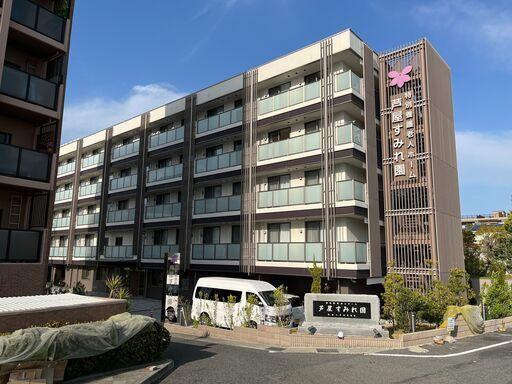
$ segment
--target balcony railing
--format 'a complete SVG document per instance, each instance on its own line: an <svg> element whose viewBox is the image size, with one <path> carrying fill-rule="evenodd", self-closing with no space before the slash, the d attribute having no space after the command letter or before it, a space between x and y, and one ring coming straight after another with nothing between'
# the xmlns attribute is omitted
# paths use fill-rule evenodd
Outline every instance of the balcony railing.
<svg viewBox="0 0 512 384"><path fill-rule="evenodd" d="M269 191L262 191L258 192L258 208L268 208L275 207L321 203L322 201L322 185L312 185L310 186L305 186Z"/></svg>
<svg viewBox="0 0 512 384"><path fill-rule="evenodd" d="M85 214L77 215L77 220L76 224L77 226L98 225L99 223L100 214L98 213L87 213L89 214Z"/></svg>
<svg viewBox="0 0 512 384"><path fill-rule="evenodd" d="M66 22L66 20L60 16L28 0L14 0L13 2L11 14L11 19L25 26L38 32L59 42L63 42Z"/></svg>
<svg viewBox="0 0 512 384"><path fill-rule="evenodd" d="M240 211L241 207L241 195L233 195L231 196L225 196L213 198L194 200L194 214L200 214L221 213L235 211Z"/></svg>
<svg viewBox="0 0 512 384"><path fill-rule="evenodd" d="M323 261L323 243L310 243L299 242L295 243L258 243L258 260L261 261L290 262L308 262L310 263Z"/></svg>
<svg viewBox="0 0 512 384"><path fill-rule="evenodd" d="M88 156L82 158L81 167L82 169L91 167L96 166L102 165L104 160L104 153L102 152L97 154Z"/></svg>
<svg viewBox="0 0 512 384"><path fill-rule="evenodd" d="M0 174L16 177L39 181L43 181L47 182L49 179L49 173L51 161L51 155L45 153L10 145L0 144Z"/></svg>
<svg viewBox="0 0 512 384"><path fill-rule="evenodd" d="M201 173L213 171L217 170L236 166L241 165L242 157L242 153L239 149L239 151L234 151L210 157L202 158L196 160L196 173Z"/></svg>
<svg viewBox="0 0 512 384"><path fill-rule="evenodd" d="M275 158L297 154L320 149L321 145L321 136L320 131L298 136L288 139L258 146L258 158L260 161Z"/></svg>
<svg viewBox="0 0 512 384"><path fill-rule="evenodd" d="M145 207L145 219L155 219L176 217L176 218L180 217L181 213L181 202L176 202L174 203L163 204L157 205L149 205Z"/></svg>
<svg viewBox="0 0 512 384"><path fill-rule="evenodd" d="M139 145L140 141L138 140L127 144L112 148L112 160L115 160L122 157L133 155L139 152Z"/></svg>
<svg viewBox="0 0 512 384"><path fill-rule="evenodd" d="M76 163L75 161L64 164L60 165L59 165L57 169L57 176L64 175L62 174L72 173L75 171Z"/></svg>
<svg viewBox="0 0 512 384"><path fill-rule="evenodd" d="M197 123L197 133L199 134L221 128L232 124L237 123L242 121L243 113L243 108L239 107L219 114L211 117L200 120Z"/></svg>
<svg viewBox="0 0 512 384"><path fill-rule="evenodd" d="M66 217L53 218L52 224L52 228L54 229L59 228L65 228L69 227L70 223L70 216L66 216Z"/></svg>
<svg viewBox="0 0 512 384"><path fill-rule="evenodd" d="M259 100L258 105L258 112L260 115L268 113L291 106L299 104L320 97L320 81L300 86L278 94Z"/></svg>
<svg viewBox="0 0 512 384"><path fill-rule="evenodd" d="M178 141L183 140L184 136L184 127L183 126L175 128L162 132L150 136L149 141L149 149L152 149L158 147L166 146Z"/></svg>
<svg viewBox="0 0 512 384"><path fill-rule="evenodd" d="M101 194L102 190L102 182L98 182L96 183L88 184L79 186L79 197Z"/></svg>
<svg viewBox="0 0 512 384"><path fill-rule="evenodd" d="M80 258L90 259L94 259L96 258L96 254L97 248L96 246L76 246L76 244L73 248L73 257Z"/></svg>
<svg viewBox="0 0 512 384"><path fill-rule="evenodd" d="M113 245L115 246L105 246L104 258L107 259L132 259L134 255L133 254L133 246L131 245L125 245L117 246Z"/></svg>
<svg viewBox="0 0 512 384"><path fill-rule="evenodd" d="M1 92L9 96L55 110L57 107L58 84L49 81L6 65L4 67L0 91Z"/></svg>
<svg viewBox="0 0 512 384"><path fill-rule="evenodd" d="M367 242L338 242L338 259L339 263L348 264L367 264Z"/></svg>
<svg viewBox="0 0 512 384"><path fill-rule="evenodd" d="M107 223L125 222L129 222L134 221L135 217L135 208L132 208L128 209L118 210L108 211L107 214Z"/></svg>
<svg viewBox="0 0 512 384"><path fill-rule="evenodd" d="M66 258L67 256L68 247L66 246L51 246L50 248L49 257L52 258Z"/></svg>
<svg viewBox="0 0 512 384"><path fill-rule="evenodd" d="M360 182L355 180L346 180L337 182L337 190L338 188L337 199L338 201L357 200L362 202L366 202L365 195L365 183Z"/></svg>
<svg viewBox="0 0 512 384"><path fill-rule="evenodd" d="M57 190L55 194L55 200L56 202L66 200L72 199L73 191L72 187L71 189L69 189Z"/></svg>
<svg viewBox="0 0 512 384"><path fill-rule="evenodd" d="M353 123L350 123L337 127L337 144L340 145L344 144L353 143L363 147L363 130L359 127Z"/></svg>
<svg viewBox="0 0 512 384"><path fill-rule="evenodd" d="M110 180L110 191L113 191L126 188L136 187L137 183L137 175L136 174L123 177L115 178Z"/></svg>
<svg viewBox="0 0 512 384"><path fill-rule="evenodd" d="M147 183L152 183L167 180L177 179L182 177L183 164L178 164L172 165L166 167L150 170L148 172L148 178Z"/></svg>
<svg viewBox="0 0 512 384"><path fill-rule="evenodd" d="M42 232L29 230L0 229L0 263L37 263L40 259L40 251Z"/></svg>
<svg viewBox="0 0 512 384"><path fill-rule="evenodd" d="M336 92L339 92L345 90L351 89L357 91L360 95L362 92L361 85L362 79L352 71L347 71L340 73L335 76L336 86Z"/></svg>
<svg viewBox="0 0 512 384"><path fill-rule="evenodd" d="M241 246L237 243L227 243L223 244L192 244L192 259L195 260L240 260Z"/></svg>
<svg viewBox="0 0 512 384"><path fill-rule="evenodd" d="M144 245L143 250L143 258L148 259L163 260L165 253L168 253L170 257L174 254L179 252L179 244L173 244L171 245Z"/></svg>

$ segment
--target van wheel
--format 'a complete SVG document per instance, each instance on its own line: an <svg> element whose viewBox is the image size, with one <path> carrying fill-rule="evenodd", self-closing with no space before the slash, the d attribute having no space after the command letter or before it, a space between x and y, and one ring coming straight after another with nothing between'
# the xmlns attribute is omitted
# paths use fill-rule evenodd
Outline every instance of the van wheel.
<svg viewBox="0 0 512 384"><path fill-rule="evenodd" d="M249 324L249 328L256 329L257 329L257 323L254 321L250 321Z"/></svg>
<svg viewBox="0 0 512 384"><path fill-rule="evenodd" d="M205 325L210 326L211 324L211 320L209 314L205 312L201 313L201 314L199 318L199 321L201 325Z"/></svg>

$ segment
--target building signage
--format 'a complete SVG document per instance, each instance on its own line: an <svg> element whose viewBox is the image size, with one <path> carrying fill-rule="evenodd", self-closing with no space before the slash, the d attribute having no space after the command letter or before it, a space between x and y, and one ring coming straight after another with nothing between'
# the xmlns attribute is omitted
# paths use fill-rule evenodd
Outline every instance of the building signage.
<svg viewBox="0 0 512 384"><path fill-rule="evenodd" d="M371 319L371 303L367 302L332 301L325 301L313 300L313 316L318 317L348 318L363 319Z"/></svg>

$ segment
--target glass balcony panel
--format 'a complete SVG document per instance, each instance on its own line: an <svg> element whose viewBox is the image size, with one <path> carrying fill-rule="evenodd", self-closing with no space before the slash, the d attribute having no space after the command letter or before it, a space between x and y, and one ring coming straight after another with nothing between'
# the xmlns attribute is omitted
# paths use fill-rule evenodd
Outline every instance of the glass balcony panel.
<svg viewBox="0 0 512 384"><path fill-rule="evenodd" d="M49 155L45 153L25 149L21 149L21 155L19 172L19 176L25 178L42 181L48 180Z"/></svg>
<svg viewBox="0 0 512 384"><path fill-rule="evenodd" d="M366 264L367 262L367 243L356 242L355 244L356 254L356 262L358 263L362 263Z"/></svg>
<svg viewBox="0 0 512 384"><path fill-rule="evenodd" d="M76 244L73 248L73 255L74 257L85 258L95 258L96 254L96 246L76 246Z"/></svg>
<svg viewBox="0 0 512 384"><path fill-rule="evenodd" d="M263 261L271 261L272 259L272 245L274 244L268 243L258 243L258 260Z"/></svg>
<svg viewBox="0 0 512 384"><path fill-rule="evenodd" d="M0 173L6 175L10 175L15 176L17 173L17 169L19 154L19 148L10 145L0 144Z"/></svg>
<svg viewBox="0 0 512 384"><path fill-rule="evenodd" d="M361 201L365 202L365 184L357 181L354 181L354 188L355 186L354 192L355 190L354 197L355 199Z"/></svg>
<svg viewBox="0 0 512 384"><path fill-rule="evenodd" d="M67 189L69 190L57 190L55 196L55 201L60 201L73 198L72 197L72 189Z"/></svg>
<svg viewBox="0 0 512 384"><path fill-rule="evenodd" d="M235 196L230 196L229 199L229 211L240 211L241 209L241 196L239 195Z"/></svg>
<svg viewBox="0 0 512 384"><path fill-rule="evenodd" d="M230 157L230 166L234 166L241 165L242 163L242 151L241 150L237 151L231 152Z"/></svg>
<svg viewBox="0 0 512 384"><path fill-rule="evenodd" d="M354 198L354 189L353 180L344 180L346 181L342 181L338 182L339 200L343 201L344 200L353 200Z"/></svg>
<svg viewBox="0 0 512 384"><path fill-rule="evenodd" d="M206 119L202 119L204 120L199 120L197 124L197 132L199 133L203 133L208 131L208 120Z"/></svg>
<svg viewBox="0 0 512 384"><path fill-rule="evenodd" d="M104 154L105 153L99 153L94 155L93 155L82 158L82 168L85 168L97 165L103 164Z"/></svg>
<svg viewBox="0 0 512 384"><path fill-rule="evenodd" d="M270 112L273 111L273 97L269 97L258 101L258 109L260 114L265 114Z"/></svg>
<svg viewBox="0 0 512 384"><path fill-rule="evenodd" d="M172 204L172 216L175 217L179 217L181 213L181 202L177 202Z"/></svg>
<svg viewBox="0 0 512 384"><path fill-rule="evenodd" d="M20 99L25 100L27 96L27 89L29 81L29 75L26 73L10 67L5 64L3 71L1 86L0 88L2 92L10 96Z"/></svg>
<svg viewBox="0 0 512 384"><path fill-rule="evenodd" d="M303 95L304 89L303 87L299 87L288 91L289 95L289 105L295 105L303 102Z"/></svg>
<svg viewBox="0 0 512 384"><path fill-rule="evenodd" d="M258 207L261 208L265 208L272 207L272 201L273 203L272 195L273 191L262 191L258 193Z"/></svg>
<svg viewBox="0 0 512 384"><path fill-rule="evenodd" d="M213 213L217 211L216 203L216 199L205 199L205 213Z"/></svg>
<svg viewBox="0 0 512 384"><path fill-rule="evenodd" d="M277 190L273 191L273 205L274 207L279 206L283 206L288 205L288 189L284 189L282 190Z"/></svg>
<svg viewBox="0 0 512 384"><path fill-rule="evenodd" d="M11 19L32 29L35 29L37 17L38 10L38 6L34 3L24 0L14 0L12 6L11 15Z"/></svg>
<svg viewBox="0 0 512 384"><path fill-rule="evenodd" d="M321 243L305 243L306 245L306 262L314 262L319 263L323 262L323 244Z"/></svg>
<svg viewBox="0 0 512 384"><path fill-rule="evenodd" d="M363 145L362 142L362 129L353 124L352 123L353 132L352 136L353 138L353 142L361 146Z"/></svg>
<svg viewBox="0 0 512 384"><path fill-rule="evenodd" d="M216 244L215 247L215 259L220 260L227 260L227 244Z"/></svg>
<svg viewBox="0 0 512 384"><path fill-rule="evenodd" d="M32 76L30 76L30 80L28 94L28 101L52 109L56 109L56 103L57 85L49 81Z"/></svg>
<svg viewBox="0 0 512 384"><path fill-rule="evenodd" d="M305 95L305 99L306 101L320 97L320 81L318 81L313 83L305 85L304 89Z"/></svg>
<svg viewBox="0 0 512 384"><path fill-rule="evenodd" d="M200 199L202 200L195 200L194 203L194 210L195 214L204 214L206 211L206 200L204 199Z"/></svg>
<svg viewBox="0 0 512 384"><path fill-rule="evenodd" d="M116 159L121 157L126 156L133 154L138 153L139 149L139 140L138 140L128 144L113 148L112 151L112 159Z"/></svg>
<svg viewBox="0 0 512 384"><path fill-rule="evenodd" d="M15 262L23 261L30 262L37 262L40 258L39 256L41 232L36 231L14 230L10 230L10 242L8 260Z"/></svg>
<svg viewBox="0 0 512 384"><path fill-rule="evenodd" d="M287 191L289 191L289 200L288 205L295 205L304 204L305 198L305 191L304 187L297 187L295 188L291 188Z"/></svg>
<svg viewBox="0 0 512 384"><path fill-rule="evenodd" d="M208 159L198 159L196 162L196 173L201 173L206 172L206 167L207 163L206 160Z"/></svg>
<svg viewBox="0 0 512 384"><path fill-rule="evenodd" d="M77 215L77 225L91 225L98 224L99 222L99 213L90 213L92 214L87 214Z"/></svg>
<svg viewBox="0 0 512 384"><path fill-rule="evenodd" d="M349 89L350 87L350 71L346 71L346 72L339 73L336 77L336 90L337 92Z"/></svg>
<svg viewBox="0 0 512 384"><path fill-rule="evenodd" d="M321 203L322 201L322 189L321 185L315 185L311 186L306 186L305 189L305 203L308 204L317 203Z"/></svg>
<svg viewBox="0 0 512 384"><path fill-rule="evenodd" d="M216 212L228 212L229 210L229 197L227 196L223 197L216 198L217 202Z"/></svg>
<svg viewBox="0 0 512 384"><path fill-rule="evenodd" d="M243 118L243 107L238 107L240 108L233 109L231 112L231 123L234 123L241 122Z"/></svg>
<svg viewBox="0 0 512 384"><path fill-rule="evenodd" d="M289 142L288 149L288 155L304 152L304 141L305 135L301 135L287 140Z"/></svg>
<svg viewBox="0 0 512 384"><path fill-rule="evenodd" d="M206 260L211 260L215 259L215 244L204 244L203 247L203 258Z"/></svg>
<svg viewBox="0 0 512 384"><path fill-rule="evenodd" d="M356 259L355 244L354 242L340 242L338 243L339 251L339 262L342 263L356 263Z"/></svg>
<svg viewBox="0 0 512 384"><path fill-rule="evenodd" d="M289 96L288 92L284 92L274 96L274 110L278 110L289 106Z"/></svg>
<svg viewBox="0 0 512 384"><path fill-rule="evenodd" d="M337 129L337 143L340 145L350 143L352 142L352 124L344 124L346 125L339 126Z"/></svg>
<svg viewBox="0 0 512 384"><path fill-rule="evenodd" d="M231 260L240 260L241 247L240 244L227 244L228 248L228 259Z"/></svg>
<svg viewBox="0 0 512 384"><path fill-rule="evenodd" d="M304 262L305 258L305 247L304 243L289 243L289 256L288 261L297 262Z"/></svg>
<svg viewBox="0 0 512 384"><path fill-rule="evenodd" d="M70 217L69 216L65 217L53 218L52 224L52 228L62 228L69 227L70 221Z"/></svg>
<svg viewBox="0 0 512 384"><path fill-rule="evenodd" d="M201 244L193 244L192 247L192 259L197 260L202 260L203 258L203 248Z"/></svg>
<svg viewBox="0 0 512 384"><path fill-rule="evenodd" d="M210 157L206 159L207 161L207 168L206 166L207 171L211 171L215 170L219 168L218 162L218 156L213 156L215 157Z"/></svg>
<svg viewBox="0 0 512 384"><path fill-rule="evenodd" d="M7 258L8 241L9 237L9 230L5 229L0 229L0 262L6 260Z"/></svg>
<svg viewBox="0 0 512 384"><path fill-rule="evenodd" d="M305 151L308 151L320 149L320 143L321 139L320 132L316 132L314 133L310 133L304 136L305 138Z"/></svg>
<svg viewBox="0 0 512 384"><path fill-rule="evenodd" d="M63 34L65 23L64 19L45 9L39 6L39 13L37 21L37 25L35 29L41 33L57 41L62 42L63 40Z"/></svg>
<svg viewBox="0 0 512 384"><path fill-rule="evenodd" d="M288 243L273 243L272 258L273 261L284 261L288 260L289 255L288 252Z"/></svg>
<svg viewBox="0 0 512 384"><path fill-rule="evenodd" d="M351 88L361 94L362 93L361 84L361 78L355 74L356 73L351 72Z"/></svg>
<svg viewBox="0 0 512 384"><path fill-rule="evenodd" d="M215 115L208 118L208 130L212 130L216 129L220 127L220 122L219 115Z"/></svg>
<svg viewBox="0 0 512 384"><path fill-rule="evenodd" d="M219 169L226 168L230 166L230 153L224 153L226 154L222 154L217 157L218 159L218 164L217 168Z"/></svg>
<svg viewBox="0 0 512 384"><path fill-rule="evenodd" d="M67 255L67 253L68 247L63 246L61 247L56 247L52 246L51 248L50 246L50 251L49 256L52 257L66 257Z"/></svg>
<svg viewBox="0 0 512 384"><path fill-rule="evenodd" d="M258 158L260 161L268 159L272 157L271 154L271 145L269 144L264 144L266 145L262 145L258 146Z"/></svg>
<svg viewBox="0 0 512 384"><path fill-rule="evenodd" d="M224 112L219 115L219 126L222 127L231 124L231 111L226 111L228 112Z"/></svg>
<svg viewBox="0 0 512 384"><path fill-rule="evenodd" d="M97 194L101 193L102 182L92 184L82 185L79 188L79 195L80 197L90 195Z"/></svg>

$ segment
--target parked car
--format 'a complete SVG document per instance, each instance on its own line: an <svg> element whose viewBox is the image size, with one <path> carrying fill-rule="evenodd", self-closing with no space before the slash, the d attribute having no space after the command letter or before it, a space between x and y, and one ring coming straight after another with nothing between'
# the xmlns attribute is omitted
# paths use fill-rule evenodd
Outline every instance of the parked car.
<svg viewBox="0 0 512 384"><path fill-rule="evenodd" d="M274 295L275 287L267 282L255 280L218 277L205 277L198 280L194 291L192 309L192 318L198 320L202 323L228 328L235 326L241 326L245 324L255 328L260 324L270 325L289 324L291 320L291 304L276 307ZM250 302L254 303L251 308Z"/></svg>
<svg viewBox="0 0 512 384"><path fill-rule="evenodd" d="M304 303L302 298L296 295L290 294L285 294L286 299L287 298L291 305L292 309L292 324L293 326L297 326L301 324L305 319L304 307Z"/></svg>

